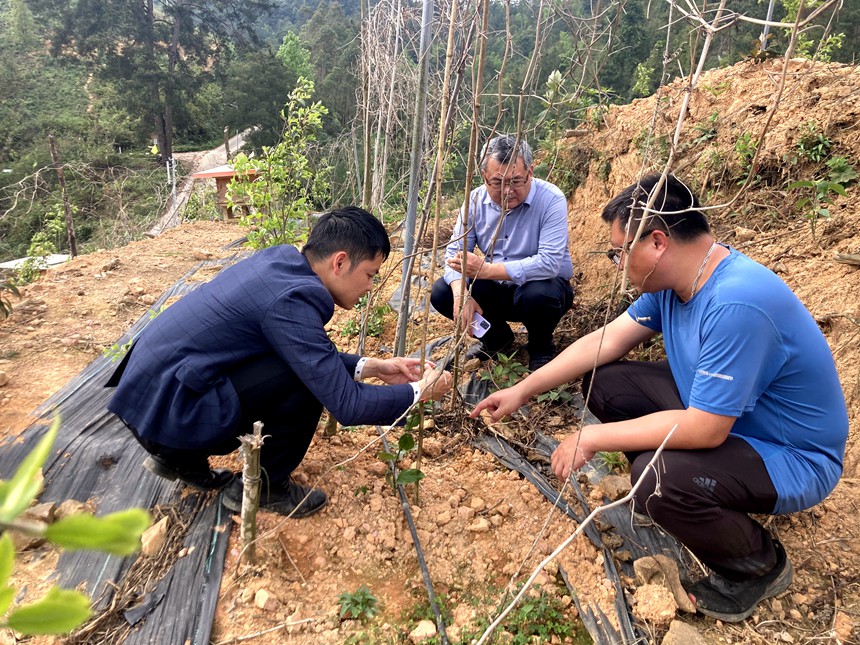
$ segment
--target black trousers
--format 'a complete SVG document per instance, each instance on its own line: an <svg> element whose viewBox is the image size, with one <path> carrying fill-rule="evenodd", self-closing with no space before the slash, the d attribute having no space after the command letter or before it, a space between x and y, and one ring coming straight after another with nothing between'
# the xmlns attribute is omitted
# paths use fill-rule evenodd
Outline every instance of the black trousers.
<svg viewBox="0 0 860 645"><path fill-rule="evenodd" d="M472 296L480 305L484 316L492 325L482 339L485 348L493 352L504 347L515 337L507 321L523 322L528 332L528 351L530 355L550 354L555 351L552 335L561 318L572 306L574 292L569 280L556 278L528 282L521 285L503 284L490 280L475 280L472 287ZM432 286L431 303L438 312L453 320L453 305L454 295L449 285L441 278Z"/></svg>
<svg viewBox="0 0 860 645"><path fill-rule="evenodd" d="M253 432L253 422L262 421L265 438L261 454L261 464L270 483L277 484L286 481L305 456L316 430L323 407L288 365L274 354L244 362L232 369L228 375L238 394L242 411L241 421L233 428L234 438L193 450L177 449L157 444L141 437L135 429L130 429L146 451L189 468L208 468L208 456L229 454L239 447L238 437Z"/></svg>
<svg viewBox="0 0 860 645"><path fill-rule="evenodd" d="M711 569L729 579L738 580L759 576L771 570L777 561L771 535L748 514L770 514L777 500L777 493L759 454L743 439L731 434L720 447L700 450L664 450L654 468L645 468L655 453L651 451L625 453L631 465L631 482L644 480L635 497L636 512L646 513L687 547ZM622 361L599 367L593 378L588 373L583 382L583 392L588 394L589 408L601 422L624 421L667 409L682 409L683 405L667 361L649 363Z"/></svg>

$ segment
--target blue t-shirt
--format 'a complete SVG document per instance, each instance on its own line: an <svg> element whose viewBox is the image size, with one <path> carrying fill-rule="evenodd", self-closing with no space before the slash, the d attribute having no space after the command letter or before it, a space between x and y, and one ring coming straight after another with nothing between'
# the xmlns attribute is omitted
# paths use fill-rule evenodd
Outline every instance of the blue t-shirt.
<svg viewBox="0 0 860 645"><path fill-rule="evenodd" d="M816 504L830 494L841 474L848 429L847 409L831 352L813 317L786 284L771 271L731 248L730 253L719 265L700 291L685 304L670 290L642 295L627 311L635 321L663 334L670 367L685 407L692 407L716 414L737 418L730 432L745 439L761 455L779 496L773 513L795 512Z"/></svg>

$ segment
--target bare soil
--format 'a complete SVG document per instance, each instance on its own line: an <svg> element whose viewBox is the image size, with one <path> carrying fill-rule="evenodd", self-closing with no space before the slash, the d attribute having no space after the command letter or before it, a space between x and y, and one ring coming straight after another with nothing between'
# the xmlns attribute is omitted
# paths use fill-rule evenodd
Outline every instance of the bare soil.
<svg viewBox="0 0 860 645"><path fill-rule="evenodd" d="M736 626L679 612L676 619L695 628L706 643L860 642L860 447L858 441L860 363L860 268L833 260L836 253L860 254L860 214L854 196L858 183L848 185L848 198L836 197L829 219L818 221L815 232L795 207L798 197L781 178L799 179L816 171L802 160L792 162L803 125L814 121L833 142L833 149L860 169L860 78L857 67L831 65L810 69L797 64L761 152L760 182L731 206L710 213L717 237L777 271L815 315L833 350L849 409L851 430L843 479L827 500L806 512L765 519L784 544L795 567L795 580L788 592L762 604L750 620ZM259 565L239 565L238 530L233 533L212 641L270 643L406 642L420 619L432 618L417 558L399 499L386 482L376 427L342 428L331 438L319 432L297 478L319 484L331 495L327 509L312 518L286 521L264 512L260 517ZM0 434L16 436L32 421L32 411L123 334L157 297L202 259L230 255L223 247L243 235L235 222L191 222L119 249L98 251L47 272L40 281L25 288L12 316L0 323L0 369L9 379L0 389ZM425 439L419 502L409 499L433 585L447 611L451 642L477 634L503 603L503 589L526 578L537 563L576 528L525 481L470 444L475 425L456 411L443 413ZM614 276L604 256L608 235L597 214L609 197L634 180L643 164L659 166L659 161L644 154L641 133L651 121L656 106L653 96L607 112L600 127L563 141L562 161L582 175L570 199L570 241L578 278L577 305L557 333L563 346L602 321ZM738 191L736 141L742 132L760 133L778 85L777 69L746 63L706 74L691 103L691 120L683 140L694 142L703 127L714 128L713 136L686 148L680 156L679 172L709 204L725 203ZM561 560L580 598L598 601L611 616L613 593L596 549L584 538L576 539ZM366 585L379 601L380 614L368 621L340 618L339 595ZM559 604L563 621L575 621L576 609L552 567L541 575L542 590ZM684 88L676 83L659 104L657 137L671 133ZM540 429L561 439L575 419L563 406L545 408ZM339 312L329 328L340 349L355 352L358 338L349 334L356 312ZM392 349L396 315L388 313L381 337L368 339L363 353L384 356ZM427 334L429 340L451 332L446 320L431 316ZM50 556L21 558L39 580ZM410 351L424 338L421 316L410 327ZM395 276L382 285L383 296L393 291L399 272L396 256L388 263ZM647 625L653 643L665 637L666 623ZM0 632L0 643L15 641ZM387 438L396 444L398 429Z"/></svg>

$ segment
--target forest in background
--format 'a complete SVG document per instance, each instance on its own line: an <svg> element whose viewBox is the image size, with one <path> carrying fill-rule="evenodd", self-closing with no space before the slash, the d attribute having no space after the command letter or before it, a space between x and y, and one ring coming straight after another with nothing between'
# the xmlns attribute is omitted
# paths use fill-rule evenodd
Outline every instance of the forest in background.
<svg viewBox="0 0 860 645"><path fill-rule="evenodd" d="M323 107L320 132L303 142L312 171L327 177L324 190L314 192L313 209L354 202L400 218L405 211L413 122L420 85L421 2L354 0L316 4L289 0L208 0L194 5L185 1L0 0L0 261L51 250L69 252L66 219L73 220L79 252L122 245L141 236L158 217L172 192L165 166L175 152L211 148L223 142L225 134L250 131L245 151L259 156L285 134L283 108L302 77L313 81L313 102ZM551 164L559 137L585 123L599 121L606 106L649 95L673 78L689 74L695 66L703 32L680 3L621 0L594 3L575 0L488 2L485 30L481 28L483 3L457 4L457 22L448 45L451 2L437 2L432 16L425 118L420 125L426 178L436 152L435 129L443 108L449 116L443 193L457 202L462 197L471 126L476 112L482 139L492 131L520 131L544 156L537 172L571 191L577 178ZM784 0L773 3L772 21L790 20L823 9L797 42L798 55L854 63L860 31L860 5ZM761 52L762 26L754 22L724 19L709 51L707 67L722 67L744 59L782 54L788 45L789 29L771 29ZM731 2L731 12L763 20L769 6L753 0ZM476 43L483 45L483 75L476 74ZM718 2L700 6L701 16L717 16ZM193 206L189 212L203 218L218 215ZM52 159L49 137L56 141L56 163ZM59 168L65 181L66 201L62 197Z"/></svg>

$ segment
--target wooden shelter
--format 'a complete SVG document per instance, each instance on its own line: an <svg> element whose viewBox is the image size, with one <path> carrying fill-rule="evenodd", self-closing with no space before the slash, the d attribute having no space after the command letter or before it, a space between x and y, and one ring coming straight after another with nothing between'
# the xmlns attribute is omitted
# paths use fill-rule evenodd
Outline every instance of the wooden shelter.
<svg viewBox="0 0 860 645"><path fill-rule="evenodd" d="M235 216L233 207L230 206L227 199L227 187L230 181L236 176L236 172L232 165L228 164L224 164L210 169L194 173L190 176L194 179L203 179L214 178L216 183L217 205L224 215L225 220ZM256 173L256 169L248 169L244 176L249 179L253 179L253 177ZM241 205L241 207L247 216L249 211L247 206Z"/></svg>

